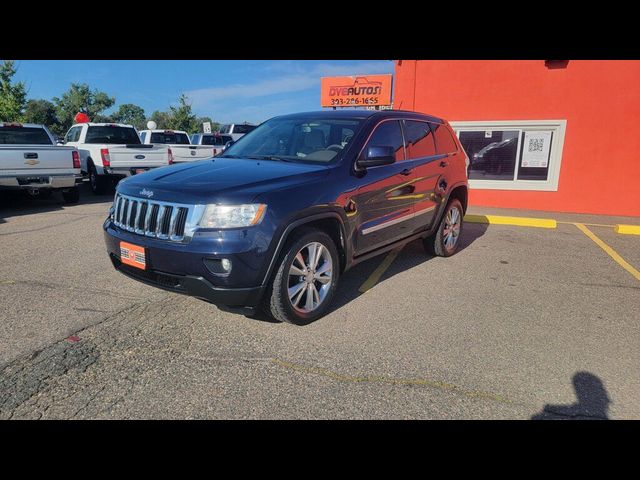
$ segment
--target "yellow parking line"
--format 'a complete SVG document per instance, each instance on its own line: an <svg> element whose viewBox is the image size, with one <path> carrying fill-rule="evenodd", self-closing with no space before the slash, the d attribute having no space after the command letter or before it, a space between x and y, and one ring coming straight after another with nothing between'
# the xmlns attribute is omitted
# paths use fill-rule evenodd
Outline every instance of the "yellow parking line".
<svg viewBox="0 0 640 480"><path fill-rule="evenodd" d="M386 256L382 262L362 285L359 289L359 292L364 293L373 287L378 282L380 278L383 274L389 267L395 259L404 246L404 245L398 247L393 250Z"/></svg>
<svg viewBox="0 0 640 480"><path fill-rule="evenodd" d="M629 225L619 224L615 226L615 232L619 234L627 234L640 235L640 226L636 225Z"/></svg>
<svg viewBox="0 0 640 480"><path fill-rule="evenodd" d="M640 282L640 272L622 258L617 252L598 237L592 232L583 224L575 223L575 226L579 229L602 249L615 261L620 265L632 275Z"/></svg>
<svg viewBox="0 0 640 480"><path fill-rule="evenodd" d="M495 216L497 215L475 215L467 214L464 218L465 222L501 225L521 226L553 229L557 228L557 222L553 219L546 219L523 217Z"/></svg>

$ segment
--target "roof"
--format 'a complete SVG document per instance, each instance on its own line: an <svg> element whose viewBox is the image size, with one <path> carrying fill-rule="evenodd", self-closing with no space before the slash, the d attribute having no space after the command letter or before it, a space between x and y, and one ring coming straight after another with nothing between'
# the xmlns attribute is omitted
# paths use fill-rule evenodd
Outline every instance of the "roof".
<svg viewBox="0 0 640 480"><path fill-rule="evenodd" d="M303 112L279 116L279 118L290 118L310 116L318 118L341 118L364 119L375 117L380 118L394 117L400 114L404 117L410 118L423 119L440 123L445 122L442 118L418 112L403 110L376 110L354 109L339 109L335 110L326 110Z"/></svg>

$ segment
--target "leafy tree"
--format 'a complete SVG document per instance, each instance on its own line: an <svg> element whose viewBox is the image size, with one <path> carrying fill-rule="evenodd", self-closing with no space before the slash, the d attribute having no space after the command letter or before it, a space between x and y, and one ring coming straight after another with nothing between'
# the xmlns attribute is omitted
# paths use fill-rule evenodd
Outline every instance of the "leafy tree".
<svg viewBox="0 0 640 480"><path fill-rule="evenodd" d="M0 121L17 121L21 120L22 115L26 102L26 91L24 82L12 83L12 79L16 72L14 65L15 62L11 60L5 60L0 67Z"/></svg>
<svg viewBox="0 0 640 480"><path fill-rule="evenodd" d="M188 133L195 133L199 131L201 127L198 124L197 118L192 112L191 105L188 103L186 95L180 94L178 107L170 106L169 128L176 130L182 130Z"/></svg>
<svg viewBox="0 0 640 480"><path fill-rule="evenodd" d="M139 130L146 129L146 118L144 109L134 104L122 104L116 112L111 115L111 118L118 123L130 124Z"/></svg>
<svg viewBox="0 0 640 480"><path fill-rule="evenodd" d="M153 121L157 124L157 129L166 129L170 128L170 114L166 112L158 111L154 111L148 120Z"/></svg>
<svg viewBox="0 0 640 480"><path fill-rule="evenodd" d="M73 124L75 115L79 112L86 113L92 121L95 121L100 113L114 105L116 99L103 92L99 91L95 89L91 90L87 84L80 84L72 83L70 89L59 98L54 96L53 101L56 106L57 115L61 125L61 130L65 131Z"/></svg>
<svg viewBox="0 0 640 480"><path fill-rule="evenodd" d="M42 99L32 99L27 102L23 116L24 122L29 123L43 124L53 131L55 131L59 123L56 113L55 105L50 101Z"/></svg>

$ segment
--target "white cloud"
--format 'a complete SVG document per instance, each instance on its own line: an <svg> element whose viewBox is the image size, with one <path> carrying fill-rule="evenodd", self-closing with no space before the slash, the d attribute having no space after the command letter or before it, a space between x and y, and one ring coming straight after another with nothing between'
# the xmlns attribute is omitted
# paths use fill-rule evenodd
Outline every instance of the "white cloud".
<svg viewBox="0 0 640 480"><path fill-rule="evenodd" d="M320 77L329 76L387 73L393 73L393 63L389 61L354 62L353 64L336 64L322 63L306 69L303 64L287 61L270 64L265 67L265 71L272 73L279 71L282 75L251 83L208 87L185 92L191 101L195 110L202 110L213 107L219 101L256 98L283 93L304 91L313 88L319 88Z"/></svg>

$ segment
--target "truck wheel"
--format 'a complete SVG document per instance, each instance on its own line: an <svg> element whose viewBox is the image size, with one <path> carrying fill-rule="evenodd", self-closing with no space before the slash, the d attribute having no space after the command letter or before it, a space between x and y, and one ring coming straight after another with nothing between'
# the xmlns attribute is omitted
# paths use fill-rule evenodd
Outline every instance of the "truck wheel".
<svg viewBox="0 0 640 480"><path fill-rule="evenodd" d="M69 204L73 204L78 203L80 195L79 189L76 185L76 187L69 188L68 190L63 190L62 194L64 199L65 203Z"/></svg>
<svg viewBox="0 0 640 480"><path fill-rule="evenodd" d="M105 194L107 187L107 182L104 175L99 175L94 165L92 163L89 168L89 181L91 189L94 194Z"/></svg>
<svg viewBox="0 0 640 480"><path fill-rule="evenodd" d="M452 199L449 203L441 219L440 223L436 232L423 240L424 245L427 252L433 255L445 257L449 257L457 251L459 244L459 238L462 233L463 223L463 209L459 199Z"/></svg>
<svg viewBox="0 0 640 480"><path fill-rule="evenodd" d="M323 316L329 308L338 282L340 267L337 249L331 237L323 231L305 227L293 240L286 245L280 258L277 271L273 279L269 290L265 296L265 309L277 320L298 325L305 325Z"/></svg>

